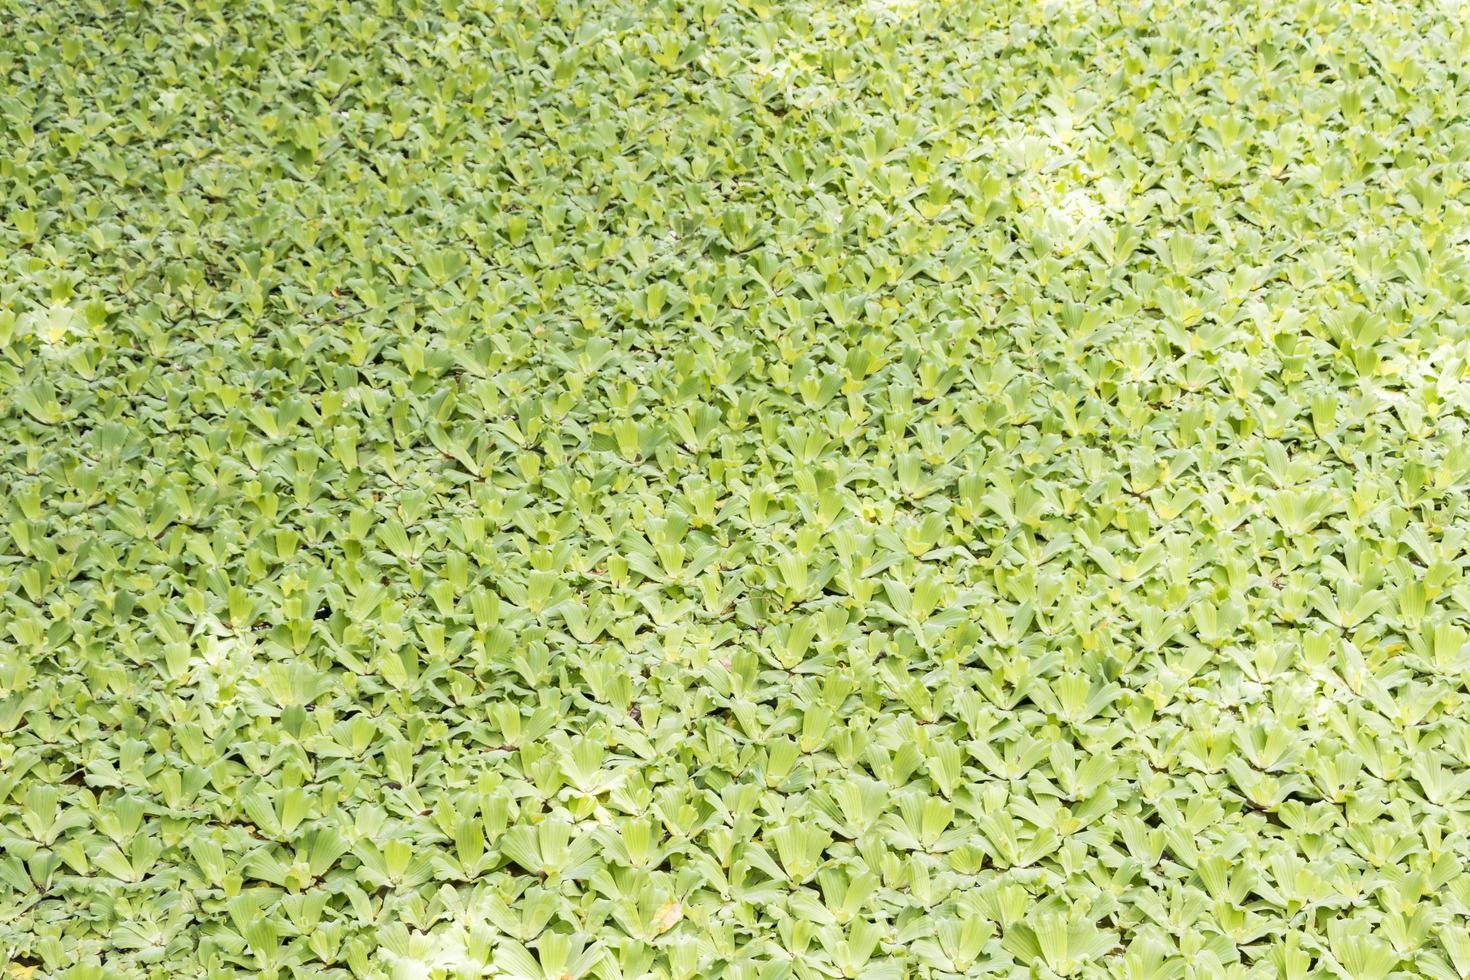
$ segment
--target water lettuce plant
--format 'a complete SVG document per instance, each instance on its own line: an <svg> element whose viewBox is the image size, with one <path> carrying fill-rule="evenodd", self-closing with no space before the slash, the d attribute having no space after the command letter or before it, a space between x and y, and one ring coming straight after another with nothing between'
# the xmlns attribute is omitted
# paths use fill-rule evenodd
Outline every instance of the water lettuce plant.
<svg viewBox="0 0 1470 980"><path fill-rule="evenodd" d="M1470 976L1470 554L1470 73L1470 23L1463 2L999 0L299 0L4 0L0 47L0 977L78 980L205 978L628 980L1024 977L1454 979Z"/></svg>

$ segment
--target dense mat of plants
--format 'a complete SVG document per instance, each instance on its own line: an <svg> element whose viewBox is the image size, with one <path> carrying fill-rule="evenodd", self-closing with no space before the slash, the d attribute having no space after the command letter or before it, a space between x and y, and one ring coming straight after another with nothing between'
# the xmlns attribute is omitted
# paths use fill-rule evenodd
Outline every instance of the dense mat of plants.
<svg viewBox="0 0 1470 980"><path fill-rule="evenodd" d="M1470 974L1470 820L1467 289L1470 22L1461 3L770 2L766 0L9 2L0 29L0 968L12 978L939 978L995 976L1460 978Z"/></svg>

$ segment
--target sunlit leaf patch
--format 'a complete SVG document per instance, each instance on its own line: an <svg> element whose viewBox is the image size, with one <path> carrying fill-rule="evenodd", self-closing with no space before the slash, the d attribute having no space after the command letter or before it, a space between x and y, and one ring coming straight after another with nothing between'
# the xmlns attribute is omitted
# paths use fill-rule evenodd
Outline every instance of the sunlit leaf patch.
<svg viewBox="0 0 1470 980"><path fill-rule="evenodd" d="M0 977L632 980L1025 977L1461 978L1470 974L1467 511L1470 285L1470 26L1457 2L1109 3L419 0L136 3L7 3L0 36Z"/></svg>

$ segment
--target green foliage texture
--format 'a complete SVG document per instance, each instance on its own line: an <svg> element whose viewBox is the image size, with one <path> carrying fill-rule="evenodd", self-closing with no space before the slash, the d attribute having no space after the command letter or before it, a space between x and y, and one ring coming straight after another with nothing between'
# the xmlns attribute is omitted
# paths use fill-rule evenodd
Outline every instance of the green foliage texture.
<svg viewBox="0 0 1470 980"><path fill-rule="evenodd" d="M1470 975L1470 553L1470 219L1470 14L1459 0L1222 2L776 0L3 0L0 34L0 977L792 980L980 977L1459 979Z"/></svg>

